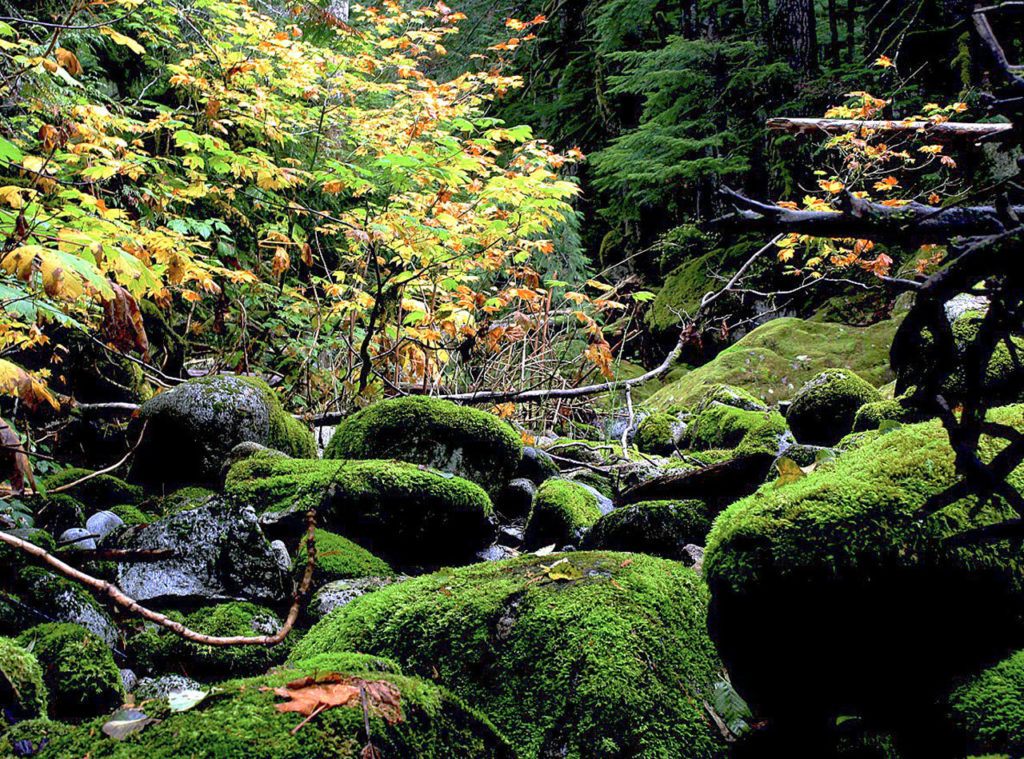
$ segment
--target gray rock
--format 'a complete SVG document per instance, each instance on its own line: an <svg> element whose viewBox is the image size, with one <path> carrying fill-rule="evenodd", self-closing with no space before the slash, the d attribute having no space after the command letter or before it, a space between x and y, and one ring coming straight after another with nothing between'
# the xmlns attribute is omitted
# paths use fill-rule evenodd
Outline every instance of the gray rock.
<svg viewBox="0 0 1024 759"><path fill-rule="evenodd" d="M518 551L510 547L498 544L495 544L475 554L480 561L498 561L513 558L519 555Z"/></svg>
<svg viewBox="0 0 1024 759"><path fill-rule="evenodd" d="M516 548L520 546L524 537L525 527L522 523L515 523L503 526L499 529L498 540L498 544L506 546Z"/></svg>
<svg viewBox="0 0 1024 759"><path fill-rule="evenodd" d="M951 324L958 318L968 311L976 311L987 312L990 303L989 298L982 296L977 296L966 293L962 293L955 296L944 304L944 308L947 319Z"/></svg>
<svg viewBox="0 0 1024 759"><path fill-rule="evenodd" d="M371 577L344 579L331 582L323 586L315 593L307 607L307 615L316 620L322 619L330 612L347 604L359 597L406 578L380 577Z"/></svg>
<svg viewBox="0 0 1024 759"><path fill-rule="evenodd" d="M286 545L283 540L272 540L270 546L273 551L282 570L287 572L291 570L292 566L292 560L290 556Z"/></svg>
<svg viewBox="0 0 1024 759"><path fill-rule="evenodd" d="M577 481L578 484L593 494L597 500L597 505L602 515L610 513L614 508L614 504L611 499L592 486L586 483Z"/></svg>
<svg viewBox="0 0 1024 759"><path fill-rule="evenodd" d="M204 686L197 681L181 675L172 674L155 677L144 677L139 680L136 688L135 695L138 701L149 699L164 698L171 694L187 690L206 690Z"/></svg>
<svg viewBox="0 0 1024 759"><path fill-rule="evenodd" d="M501 491L496 500L496 507L501 514L506 517L520 517L528 515L537 487L533 481L525 477L519 477L510 481Z"/></svg>
<svg viewBox="0 0 1024 759"><path fill-rule="evenodd" d="M252 507L232 505L221 499L213 499L202 506L172 514L151 524L131 527L118 535L119 547L131 549L170 549L174 558L144 563L118 563L117 568L117 584L129 596L141 601L219 600L240 599L272 604L283 599L289 586L287 571L281 567L279 555L264 537Z"/></svg>
<svg viewBox="0 0 1024 759"><path fill-rule="evenodd" d="M130 693L134 690L138 682L138 678L136 674L132 669L125 668L120 670L121 679L125 692Z"/></svg>
<svg viewBox="0 0 1024 759"><path fill-rule="evenodd" d="M103 510L95 513L88 518L85 526L86 530L94 534L99 539L124 526L124 521L118 516L112 512Z"/></svg>
<svg viewBox="0 0 1024 759"><path fill-rule="evenodd" d="M538 485L550 478L558 476L560 471L558 466L548 453L536 447L526 446L523 450L523 455L516 472L516 478L526 478Z"/></svg>
<svg viewBox="0 0 1024 759"><path fill-rule="evenodd" d="M23 592L23 600L46 615L47 620L77 624L89 630L111 647L116 646L119 636L116 626L106 611L87 590L71 581L37 568L32 568L22 575L22 581L28 585Z"/></svg>
<svg viewBox="0 0 1024 759"><path fill-rule="evenodd" d="M70 528L62 533L57 540L59 546L81 550L94 550L97 546L95 538L92 532L85 528Z"/></svg>

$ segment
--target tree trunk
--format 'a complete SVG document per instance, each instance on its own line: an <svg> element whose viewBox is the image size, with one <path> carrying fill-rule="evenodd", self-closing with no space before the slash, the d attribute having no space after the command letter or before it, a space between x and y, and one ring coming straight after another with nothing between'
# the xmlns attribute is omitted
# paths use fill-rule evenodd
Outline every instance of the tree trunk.
<svg viewBox="0 0 1024 759"><path fill-rule="evenodd" d="M815 7L814 0L778 0L776 7L774 28L777 50L796 71L802 74L812 74L817 72L818 58Z"/></svg>

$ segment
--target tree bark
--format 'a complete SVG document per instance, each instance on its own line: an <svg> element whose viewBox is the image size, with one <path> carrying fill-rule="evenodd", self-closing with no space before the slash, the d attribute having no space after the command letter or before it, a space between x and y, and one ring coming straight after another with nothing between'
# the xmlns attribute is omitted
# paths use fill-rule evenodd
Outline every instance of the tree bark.
<svg viewBox="0 0 1024 759"><path fill-rule="evenodd" d="M774 27L777 50L796 71L802 74L812 74L818 71L818 49L814 0L778 0L775 12Z"/></svg>

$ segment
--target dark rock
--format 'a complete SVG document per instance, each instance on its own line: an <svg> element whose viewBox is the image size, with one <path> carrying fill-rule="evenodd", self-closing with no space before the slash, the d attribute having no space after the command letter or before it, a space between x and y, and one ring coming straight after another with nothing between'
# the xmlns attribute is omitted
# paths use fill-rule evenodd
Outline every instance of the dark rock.
<svg viewBox="0 0 1024 759"><path fill-rule="evenodd" d="M516 477L524 477L530 480L535 484L540 485L547 479L558 476L560 472L559 467L547 452L532 446L525 446L523 450L522 458L516 471Z"/></svg>
<svg viewBox="0 0 1024 759"><path fill-rule="evenodd" d="M524 517L529 513L537 488L533 481L524 477L517 477L508 483L499 494L496 500L496 508L503 517Z"/></svg>
<svg viewBox="0 0 1024 759"><path fill-rule="evenodd" d="M692 563L691 555L686 550L687 545L704 542L711 523L706 505L700 500L685 500L681 501L653 501L631 504L617 509L601 517L586 535L582 545L583 549L598 549L644 553L684 562L688 564Z"/></svg>
<svg viewBox="0 0 1024 759"><path fill-rule="evenodd" d="M278 556L262 533L252 508L232 505L216 498L204 506L175 513L149 525L130 527L118 536L118 547L137 550L170 549L174 558L142 563L117 563L117 583L126 594L140 601L160 601L242 599L273 603L283 599L289 586L287 572L280 567Z"/></svg>

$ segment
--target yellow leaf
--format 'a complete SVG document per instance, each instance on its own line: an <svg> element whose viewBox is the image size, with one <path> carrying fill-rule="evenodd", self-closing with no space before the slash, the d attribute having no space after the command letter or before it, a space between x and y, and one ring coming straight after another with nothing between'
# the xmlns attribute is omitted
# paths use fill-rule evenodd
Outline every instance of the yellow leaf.
<svg viewBox="0 0 1024 759"><path fill-rule="evenodd" d="M0 359L0 393L19 398L32 409L44 401L50 404L54 409L58 409L59 405L43 383L38 380L18 365L4 359Z"/></svg>
<svg viewBox="0 0 1024 759"><path fill-rule="evenodd" d="M70 51L62 47L60 47L54 52L58 62L67 72L73 76L77 76L83 73L83 69L77 57Z"/></svg>
<svg viewBox="0 0 1024 759"><path fill-rule="evenodd" d="M101 27L100 32L110 37L117 44L127 47L138 55L142 55L145 51L144 47L134 39L115 30L110 27Z"/></svg>

